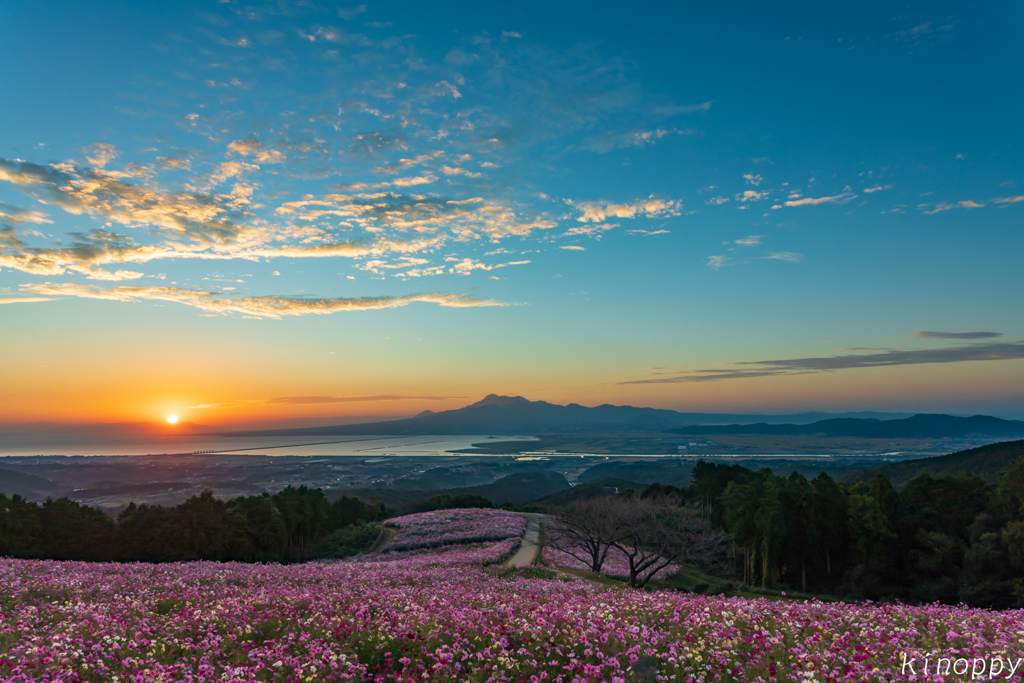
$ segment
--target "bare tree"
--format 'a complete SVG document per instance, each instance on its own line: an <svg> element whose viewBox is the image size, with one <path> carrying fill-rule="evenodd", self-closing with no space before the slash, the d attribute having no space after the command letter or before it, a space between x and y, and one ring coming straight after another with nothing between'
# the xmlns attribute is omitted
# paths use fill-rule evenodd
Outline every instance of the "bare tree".
<svg viewBox="0 0 1024 683"><path fill-rule="evenodd" d="M628 497L617 497L613 499L611 515L617 531L613 545L626 556L629 568L628 586L643 586L657 574L672 564L707 570L713 568L724 554L727 538L725 533L714 529L697 505L681 505L677 498L670 496L655 496L644 498L635 495Z"/></svg>
<svg viewBox="0 0 1024 683"><path fill-rule="evenodd" d="M600 572L609 551L619 537L619 522L612 496L606 496L581 500L576 500L563 507L556 513L554 523L547 527L546 545L551 546L573 557L586 565L596 573Z"/></svg>
<svg viewBox="0 0 1024 683"><path fill-rule="evenodd" d="M653 496L608 496L574 501L560 510L553 525L549 527L547 544L573 557L599 573L611 549L615 548L625 556L629 570L628 585L641 587L667 567L674 564L707 571L715 569L724 557L727 535L713 527L697 505L683 505L677 496L662 494Z"/></svg>

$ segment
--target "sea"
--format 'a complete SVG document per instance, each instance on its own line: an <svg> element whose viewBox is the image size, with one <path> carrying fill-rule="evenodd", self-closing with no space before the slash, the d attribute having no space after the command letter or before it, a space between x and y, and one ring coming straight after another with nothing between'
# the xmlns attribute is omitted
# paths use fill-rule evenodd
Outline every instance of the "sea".
<svg viewBox="0 0 1024 683"><path fill-rule="evenodd" d="M243 454L277 456L351 456L374 457L409 456L452 456L454 451L473 448L473 444L488 441L532 441L535 437L523 436L476 435L407 436L293 437L223 437L187 434L145 439L132 438L84 440L58 436L48 440L43 436L0 435L0 457L50 455L81 456L116 456L178 454Z"/></svg>

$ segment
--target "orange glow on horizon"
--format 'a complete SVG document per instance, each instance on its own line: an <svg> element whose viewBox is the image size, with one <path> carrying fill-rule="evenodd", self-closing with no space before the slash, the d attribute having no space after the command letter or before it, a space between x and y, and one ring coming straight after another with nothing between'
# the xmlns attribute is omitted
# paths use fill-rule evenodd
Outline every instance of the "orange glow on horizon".
<svg viewBox="0 0 1024 683"><path fill-rule="evenodd" d="M266 423L280 426L311 421L320 423L407 418L428 409L437 412L465 407L489 394L512 395L564 405L574 402L586 406L609 404L672 409L685 412L764 413L864 410L908 412L969 412L959 405L979 404L974 412L988 412L987 406L1002 402L1012 405L1019 393L1024 361L854 369L832 372L709 382L619 385L603 382L608 373L587 363L559 368L544 366L524 371L492 369L486 377L444 369L412 378L385 373L374 376L357 368L341 379L310 371L255 379L230 366L220 373L204 366L185 368L172 378L159 371L150 376L119 368L99 377L90 370L77 377L70 366L42 372L19 368L8 377L4 423L47 421L67 423L151 422L176 430L186 423L212 429ZM645 376L639 370L623 378Z"/></svg>

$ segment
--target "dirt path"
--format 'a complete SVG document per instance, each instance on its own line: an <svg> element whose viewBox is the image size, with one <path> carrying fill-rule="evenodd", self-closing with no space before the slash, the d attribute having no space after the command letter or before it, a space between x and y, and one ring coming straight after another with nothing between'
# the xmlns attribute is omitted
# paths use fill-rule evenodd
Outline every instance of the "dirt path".
<svg viewBox="0 0 1024 683"><path fill-rule="evenodd" d="M387 543L398 534L399 530L397 527L385 525L381 526L381 531L378 537L374 543L365 553L368 554L379 554L380 552Z"/></svg>
<svg viewBox="0 0 1024 683"><path fill-rule="evenodd" d="M506 561L505 565L516 567L532 565L537 560L540 549L540 524L548 515L536 513L526 513L528 521L519 549L513 557Z"/></svg>
<svg viewBox="0 0 1024 683"><path fill-rule="evenodd" d="M540 523L553 518L549 515L534 513L525 513L528 519L528 523L523 535L520 547L515 555L505 562L505 566L521 567L535 564L539 558L540 552L543 546L540 542ZM567 576L582 580L598 587L607 588L611 585L618 585L619 582L596 575L589 571L550 566L548 568Z"/></svg>

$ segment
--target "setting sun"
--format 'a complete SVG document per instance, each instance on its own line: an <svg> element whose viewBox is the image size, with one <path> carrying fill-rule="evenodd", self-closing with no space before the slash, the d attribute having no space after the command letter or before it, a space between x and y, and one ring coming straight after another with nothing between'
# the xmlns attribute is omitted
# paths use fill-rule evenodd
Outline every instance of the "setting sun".
<svg viewBox="0 0 1024 683"><path fill-rule="evenodd" d="M166 418L166 421L170 424L176 424L178 421L179 417L175 415L171 415Z"/></svg>

